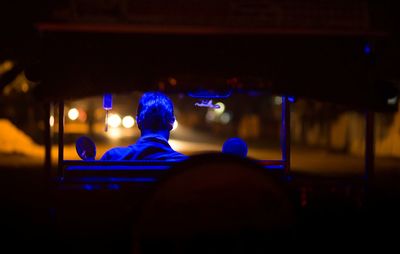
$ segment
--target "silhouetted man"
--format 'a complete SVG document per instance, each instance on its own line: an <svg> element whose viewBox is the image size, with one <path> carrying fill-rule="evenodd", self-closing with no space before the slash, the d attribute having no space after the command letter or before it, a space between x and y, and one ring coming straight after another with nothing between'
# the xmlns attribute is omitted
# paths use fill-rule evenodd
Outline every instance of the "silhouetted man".
<svg viewBox="0 0 400 254"><path fill-rule="evenodd" d="M127 147L119 147L111 149L104 154L101 160L182 160L187 158L186 156L173 150L168 142L171 129L172 130L175 119L172 101L165 95L159 92L148 92L143 94L139 102L136 121L141 132L141 136L136 143Z"/></svg>

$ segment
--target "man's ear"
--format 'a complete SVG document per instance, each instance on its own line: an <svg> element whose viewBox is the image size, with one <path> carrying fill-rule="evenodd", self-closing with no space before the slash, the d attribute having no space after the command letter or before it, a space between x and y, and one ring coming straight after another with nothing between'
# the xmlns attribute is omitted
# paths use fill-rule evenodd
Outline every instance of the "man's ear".
<svg viewBox="0 0 400 254"><path fill-rule="evenodd" d="M174 123L176 119L174 115L170 120L169 125L169 130L170 132L173 128Z"/></svg>
<svg viewBox="0 0 400 254"><path fill-rule="evenodd" d="M136 122L139 129L140 131L141 129L142 123L136 115Z"/></svg>

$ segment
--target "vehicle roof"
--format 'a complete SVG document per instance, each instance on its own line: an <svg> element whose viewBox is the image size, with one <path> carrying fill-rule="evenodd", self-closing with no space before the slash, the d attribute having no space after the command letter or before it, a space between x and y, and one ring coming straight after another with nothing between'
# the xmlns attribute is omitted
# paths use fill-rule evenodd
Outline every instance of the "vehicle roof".
<svg viewBox="0 0 400 254"><path fill-rule="evenodd" d="M397 60L400 55L398 44L398 28L393 23L398 15L390 5L381 6L366 0L346 1L323 1L311 0L299 2L295 0L281 1L262 0L258 1L226 0L221 1L173 0L166 2L162 0L121 1L126 4L107 4L98 2L76 1L72 4L62 4L49 7L49 15L35 25L41 39L40 64L26 69L27 77L40 82L36 95L49 100L77 98L111 92L158 90L173 92L184 92L199 88L249 90L256 89L278 94L299 96L345 104L359 109L388 110L394 106L387 105L387 99L397 93L394 84L400 80Z"/></svg>

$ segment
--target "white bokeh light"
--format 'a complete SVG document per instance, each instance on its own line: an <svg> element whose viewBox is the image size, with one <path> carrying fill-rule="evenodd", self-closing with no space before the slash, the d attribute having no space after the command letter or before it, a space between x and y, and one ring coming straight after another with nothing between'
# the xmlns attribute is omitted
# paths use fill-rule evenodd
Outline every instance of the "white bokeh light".
<svg viewBox="0 0 400 254"><path fill-rule="evenodd" d="M121 134L120 129L111 128L107 133L108 137L112 138L113 139L117 139L121 137Z"/></svg>
<svg viewBox="0 0 400 254"><path fill-rule="evenodd" d="M134 126L135 122L134 118L133 117L128 115L129 116L125 116L122 120L122 125L126 128L132 128Z"/></svg>
<svg viewBox="0 0 400 254"><path fill-rule="evenodd" d="M218 115L222 114L225 110L225 106L224 103L220 102L218 102L215 104L219 106L219 108L215 109L214 108L214 112L218 114Z"/></svg>
<svg viewBox="0 0 400 254"><path fill-rule="evenodd" d="M78 119L79 115L79 111L75 108L71 108L68 112L68 115L69 119L74 121L74 120Z"/></svg>
<svg viewBox="0 0 400 254"><path fill-rule="evenodd" d="M387 101L388 104L390 105L394 105L398 103L398 96L394 96L396 97L389 98Z"/></svg>
<svg viewBox="0 0 400 254"><path fill-rule="evenodd" d="M178 124L177 120L175 120L173 126L172 131L174 131L178 126Z"/></svg>
<svg viewBox="0 0 400 254"><path fill-rule="evenodd" d="M216 120L217 116L216 112L214 110L210 110L210 108L207 112L205 117L207 122L212 122Z"/></svg>
<svg viewBox="0 0 400 254"><path fill-rule="evenodd" d="M273 99L275 105L281 105L282 103L282 97L280 96L275 96Z"/></svg>
<svg viewBox="0 0 400 254"><path fill-rule="evenodd" d="M220 121L224 124L228 124L230 122L231 118L231 114L230 114L226 112L222 114L220 118Z"/></svg>
<svg viewBox="0 0 400 254"><path fill-rule="evenodd" d="M121 124L121 117L117 114L110 114L110 116L108 118L108 122L109 126L114 127L112 128L116 128L120 126Z"/></svg>
<svg viewBox="0 0 400 254"><path fill-rule="evenodd" d="M49 119L49 123L52 128L54 125L55 119L53 115L51 115Z"/></svg>

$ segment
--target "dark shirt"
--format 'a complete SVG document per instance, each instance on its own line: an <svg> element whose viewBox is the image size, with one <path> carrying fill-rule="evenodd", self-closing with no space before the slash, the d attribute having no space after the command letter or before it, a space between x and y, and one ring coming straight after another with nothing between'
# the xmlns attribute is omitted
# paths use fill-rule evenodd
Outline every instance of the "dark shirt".
<svg viewBox="0 0 400 254"><path fill-rule="evenodd" d="M127 147L117 147L109 150L102 156L101 160L182 160L188 157L173 150L166 139L159 135L147 135L142 137L134 144Z"/></svg>

